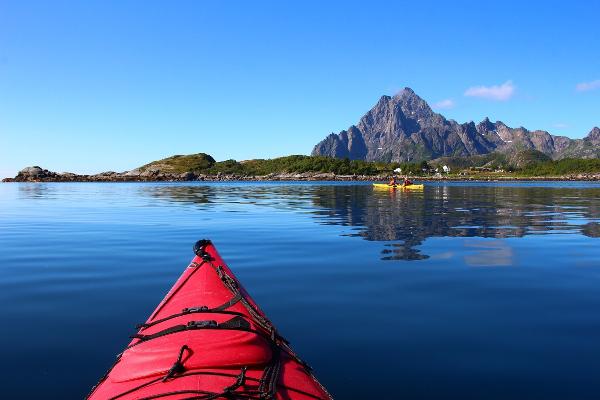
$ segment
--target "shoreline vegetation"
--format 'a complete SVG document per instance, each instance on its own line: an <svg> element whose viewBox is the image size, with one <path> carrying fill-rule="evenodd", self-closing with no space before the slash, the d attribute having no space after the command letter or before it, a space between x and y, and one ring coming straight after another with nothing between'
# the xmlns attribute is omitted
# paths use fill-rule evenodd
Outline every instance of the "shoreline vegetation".
<svg viewBox="0 0 600 400"><path fill-rule="evenodd" d="M428 181L435 180L463 181L560 180L600 181L600 159L569 159L553 160L542 153L529 150L509 156L501 153L491 153L483 156L461 157L446 157L434 160L411 163L390 163L343 159L320 156L295 155L270 159L260 159L243 161L229 160L218 162L208 154L202 153L187 155L178 155L149 163L130 171L122 172L109 171L91 175L70 173L70 172L58 173L36 166L23 169L13 178L5 178L2 182L133 182L174 181L385 181L392 175L408 175L418 180Z"/></svg>

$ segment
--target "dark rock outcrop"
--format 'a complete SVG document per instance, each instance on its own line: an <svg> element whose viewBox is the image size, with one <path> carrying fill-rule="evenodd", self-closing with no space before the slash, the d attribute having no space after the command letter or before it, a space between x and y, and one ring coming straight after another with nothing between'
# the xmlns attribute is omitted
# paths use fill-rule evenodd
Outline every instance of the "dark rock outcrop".
<svg viewBox="0 0 600 400"><path fill-rule="evenodd" d="M357 124L336 135L332 133L314 147L312 154L317 155L372 161L417 161L433 159L441 157L461 157L486 154L494 151L505 152L528 150L540 151L554 159L569 157L598 157L600 153L600 131L597 127L584 139L575 140L562 136L556 136L540 130L530 131L522 127L512 128L499 121L493 123L487 118L476 125L472 122L460 124L432 111L428 104L408 87L392 97L383 95L374 107L365 114Z"/></svg>
<svg viewBox="0 0 600 400"><path fill-rule="evenodd" d="M50 180L58 178L61 174L44 169L38 166L34 166L30 167L27 167L18 172L17 176L13 179L16 181L25 182L34 182L46 180Z"/></svg>

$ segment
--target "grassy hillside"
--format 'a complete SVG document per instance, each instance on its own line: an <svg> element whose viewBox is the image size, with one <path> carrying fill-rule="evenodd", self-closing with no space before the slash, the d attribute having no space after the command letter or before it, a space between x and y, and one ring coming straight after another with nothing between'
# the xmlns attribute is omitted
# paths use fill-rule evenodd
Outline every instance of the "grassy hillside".
<svg viewBox="0 0 600 400"><path fill-rule="evenodd" d="M600 159L560 159L562 160L540 162L526 167L519 172L524 175L529 176L559 176L572 174L589 173L596 173L600 172Z"/></svg>
<svg viewBox="0 0 600 400"><path fill-rule="evenodd" d="M184 155L176 155L144 165L138 168L142 172L154 170L157 170L163 173L170 173L179 174L187 172L202 172L213 166L216 162L212 156L204 153L196 153L198 154Z"/></svg>

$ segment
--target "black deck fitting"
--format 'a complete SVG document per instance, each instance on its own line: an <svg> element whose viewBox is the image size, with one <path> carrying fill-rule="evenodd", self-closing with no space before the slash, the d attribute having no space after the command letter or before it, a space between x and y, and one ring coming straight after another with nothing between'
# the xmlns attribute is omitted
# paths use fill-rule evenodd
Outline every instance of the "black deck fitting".
<svg viewBox="0 0 600 400"><path fill-rule="evenodd" d="M196 242L193 247L193 250L196 255L200 257L202 257L207 254L206 253L205 249L207 245L211 244L211 241L208 239L201 239Z"/></svg>

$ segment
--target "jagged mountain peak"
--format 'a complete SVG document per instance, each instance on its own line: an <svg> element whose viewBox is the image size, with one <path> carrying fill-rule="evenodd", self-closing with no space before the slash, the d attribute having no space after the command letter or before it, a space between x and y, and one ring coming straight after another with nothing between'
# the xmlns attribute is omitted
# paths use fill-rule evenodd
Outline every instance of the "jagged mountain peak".
<svg viewBox="0 0 600 400"><path fill-rule="evenodd" d="M423 103L427 104L424 99L419 96L409 87L405 87L405 88L395 94L392 98L394 101L407 104L412 103Z"/></svg>
<svg viewBox="0 0 600 400"><path fill-rule="evenodd" d="M330 135L314 147L312 154L372 161L414 161L437 158L444 156L466 156L484 154L495 151L508 152L519 150L535 150L540 151L554 158L583 154L581 149L585 150L586 154L600 154L600 128L594 128L585 139L576 140L552 135L545 131L538 130L530 131L523 127L511 128L501 121L491 122L487 117L477 124L470 122L460 124L453 120L448 120L432 110L426 101L420 97L408 86L392 96L382 96L377 103L360 119L359 123L335 135ZM598 153L594 148L598 145Z"/></svg>
<svg viewBox="0 0 600 400"><path fill-rule="evenodd" d="M588 134L584 139L585 142L591 143L594 145L599 145L600 147L600 128L596 127L594 127Z"/></svg>
<svg viewBox="0 0 600 400"><path fill-rule="evenodd" d="M596 127L594 127L588 134L586 137L587 138L600 139L600 128Z"/></svg>
<svg viewBox="0 0 600 400"><path fill-rule="evenodd" d="M478 131L483 132L490 132L495 130L496 128L496 124L492 123L488 117L485 117L477 126Z"/></svg>
<svg viewBox="0 0 600 400"><path fill-rule="evenodd" d="M378 101L373 108L374 109L378 107L384 107L388 105L389 105L392 100L392 97L388 95L382 95Z"/></svg>
<svg viewBox="0 0 600 400"><path fill-rule="evenodd" d="M409 87L406 87L391 98L393 103L399 107L403 114L409 119L421 119L430 118L435 114L426 101L419 96Z"/></svg>
<svg viewBox="0 0 600 400"><path fill-rule="evenodd" d="M377 103L373 108L383 105L396 104L400 104L409 107L413 105L429 105L420 97L409 87L406 87L392 96L388 95L382 95Z"/></svg>
<svg viewBox="0 0 600 400"><path fill-rule="evenodd" d="M396 98L401 98L412 97L414 96L419 97L410 87L406 87L396 93L393 97Z"/></svg>

